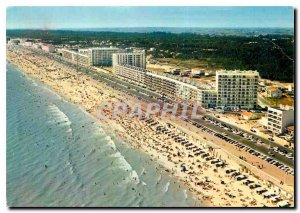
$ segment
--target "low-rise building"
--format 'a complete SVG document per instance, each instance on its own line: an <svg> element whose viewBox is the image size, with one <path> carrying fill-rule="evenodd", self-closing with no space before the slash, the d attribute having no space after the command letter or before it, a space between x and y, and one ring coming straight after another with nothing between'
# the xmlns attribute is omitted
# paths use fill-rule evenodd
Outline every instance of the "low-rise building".
<svg viewBox="0 0 300 213"><path fill-rule="evenodd" d="M267 97L276 98L281 98L282 96L282 91L278 88L273 86L270 86L266 87L266 95Z"/></svg>
<svg viewBox="0 0 300 213"><path fill-rule="evenodd" d="M23 46L30 47L33 45L33 42L29 41L26 41L22 43Z"/></svg>
<svg viewBox="0 0 300 213"><path fill-rule="evenodd" d="M180 75L180 69L176 68L177 69L173 69L169 72L172 74L175 75Z"/></svg>
<svg viewBox="0 0 300 213"><path fill-rule="evenodd" d="M241 112L241 119L246 120L254 120L258 118L258 117L255 113L249 112Z"/></svg>
<svg viewBox="0 0 300 213"><path fill-rule="evenodd" d="M18 45L20 42L20 40L18 39L11 39L8 41L8 45Z"/></svg>
<svg viewBox="0 0 300 213"><path fill-rule="evenodd" d="M205 70L204 69L196 68L192 68L191 71L192 77L195 76L200 76L205 74Z"/></svg>
<svg viewBox="0 0 300 213"><path fill-rule="evenodd" d="M36 49L41 49L41 45L37 43L36 43L31 46Z"/></svg>
<svg viewBox="0 0 300 213"><path fill-rule="evenodd" d="M280 107L268 107L267 120L268 118L267 129L269 130L276 134L280 134L285 132L286 128L289 126L294 125L294 110L290 108L285 108L282 106Z"/></svg>

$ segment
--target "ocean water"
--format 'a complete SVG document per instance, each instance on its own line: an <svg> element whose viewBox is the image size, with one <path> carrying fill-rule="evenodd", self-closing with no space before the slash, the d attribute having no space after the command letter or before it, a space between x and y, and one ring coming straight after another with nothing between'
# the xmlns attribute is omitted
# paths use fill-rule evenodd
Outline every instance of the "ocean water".
<svg viewBox="0 0 300 213"><path fill-rule="evenodd" d="M138 150L132 149L120 139L105 130L104 126L77 106L68 102L38 82L29 78L11 64L7 64L7 140L6 144L7 150L7 205L11 207L118 207L192 207L201 205L188 191L185 187L174 178L170 176L145 154Z"/></svg>

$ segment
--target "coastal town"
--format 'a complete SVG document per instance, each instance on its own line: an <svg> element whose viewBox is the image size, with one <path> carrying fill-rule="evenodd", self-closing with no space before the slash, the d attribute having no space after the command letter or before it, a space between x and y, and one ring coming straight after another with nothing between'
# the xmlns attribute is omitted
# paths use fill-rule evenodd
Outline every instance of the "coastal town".
<svg viewBox="0 0 300 213"><path fill-rule="evenodd" d="M7 38L7 61L17 66L27 74L40 81L71 102L77 104L97 118L98 108L102 103L126 103L129 107L123 114L113 117L113 109L106 109L104 113L109 119L104 121L109 128L134 148L142 150L163 166L165 170L187 185L192 193L207 206L240 207L294 207L294 127L295 123L294 100L294 84L261 78L257 70L211 70L201 67L189 68L170 63L162 63L155 59L152 53L158 50L153 47L149 49L112 46L109 41L104 41L95 47L81 47L77 45L56 45L49 43L43 43L40 39L24 38ZM138 102L143 106L143 113L148 103L163 103L185 105L189 113L197 104L200 118L181 118L173 119L170 112L162 119L159 111L150 116L136 116L132 119L128 119L129 108Z"/></svg>

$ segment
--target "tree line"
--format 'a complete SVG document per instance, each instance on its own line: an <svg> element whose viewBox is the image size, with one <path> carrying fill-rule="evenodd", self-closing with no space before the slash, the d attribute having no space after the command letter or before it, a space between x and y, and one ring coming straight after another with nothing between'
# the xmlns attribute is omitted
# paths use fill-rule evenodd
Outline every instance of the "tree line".
<svg viewBox="0 0 300 213"><path fill-rule="evenodd" d="M173 58L181 60L186 60L190 59L208 61L211 66L217 66L226 69L256 70L260 72L261 77L276 80L286 81L290 82L294 80L294 36L288 35L267 35L245 36L226 36L202 35L194 33L179 33L181 34L162 32L141 33L127 32L104 32L82 31L60 30L7 30L7 37L25 37L29 38L40 39L44 42L50 42L54 44L67 44L71 41L88 46L92 46L95 41L108 41L115 45L126 47L139 47L148 49L154 47L157 51L152 53L155 58Z"/></svg>

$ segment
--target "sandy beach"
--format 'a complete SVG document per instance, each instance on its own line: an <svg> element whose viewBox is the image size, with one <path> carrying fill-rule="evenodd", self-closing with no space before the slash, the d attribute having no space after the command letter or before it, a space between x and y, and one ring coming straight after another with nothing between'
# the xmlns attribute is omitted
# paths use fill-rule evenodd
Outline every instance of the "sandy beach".
<svg viewBox="0 0 300 213"><path fill-rule="evenodd" d="M140 149L151 156L153 160L157 161L170 173L186 184L190 190L205 206L226 207L276 207L278 203L275 198L282 200L288 200L292 207L294 204L293 196L276 186L271 184L261 176L250 173L225 151L221 148L217 148L213 147L208 137L207 141L203 135L204 134L194 135L187 131L196 132L192 129L184 129L179 122L173 122L167 118L163 120L154 116L150 118L138 118L137 116L132 119L127 118L129 111L121 115L112 118L112 110L105 110L105 115L109 118L101 120L101 123L106 123L108 127L135 149ZM83 74L78 74L74 69L43 56L35 54L29 50L9 47L7 50L7 60L17 66L28 75L42 82L54 91L61 95L71 102L79 105L86 111L97 117L98 108L101 104L105 103L126 102L129 106L138 101L143 102L122 92L123 91L116 90ZM253 182L249 183L245 180L237 180L237 177L243 175ZM230 169L235 170L227 174L225 169ZM258 187L250 189L254 182ZM220 147L222 147L222 143L218 142ZM267 190L264 194L260 192ZM236 175L232 174L236 171Z"/></svg>

